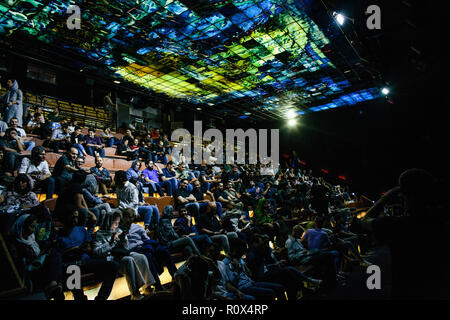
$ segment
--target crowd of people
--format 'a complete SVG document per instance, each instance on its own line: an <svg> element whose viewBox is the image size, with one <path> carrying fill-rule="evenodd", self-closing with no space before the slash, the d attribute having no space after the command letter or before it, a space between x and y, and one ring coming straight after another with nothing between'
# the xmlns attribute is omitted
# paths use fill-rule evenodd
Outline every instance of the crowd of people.
<svg viewBox="0 0 450 320"><path fill-rule="evenodd" d="M346 207L346 202L356 200L346 187L331 184L304 167L296 160L284 163L271 175L261 175L261 164L227 165L206 164L200 165L189 164L183 156L170 158L171 143L161 129L138 130L132 125L119 140L107 127L99 137L91 127L86 136L81 135L81 126L68 123L57 111L45 120L37 108L23 129L21 112L11 111L20 95L14 80L7 95L5 124L0 122L0 169L2 232L6 237L15 262L20 272L39 282L48 299L65 299L65 267L78 264L83 273L93 273L102 284L96 299L109 299L117 275L125 275L132 300L142 300L145 296L158 297L159 292L167 292L173 299L276 300L296 300L336 286L345 286L346 272L354 266L370 266L363 255L373 243L370 233L385 239L395 232L389 221L378 218L381 205L378 201L369 211L367 223L361 223L353 210ZM415 197L422 187L416 180L429 183L427 172L414 170L403 175L400 184L408 213L413 211L416 217L423 215L424 202ZM112 175L103 165L105 146L116 146L118 154L126 156L130 164L128 171L119 170ZM157 205L147 204L145 194L173 197L173 205L166 205L160 213ZM39 135L49 141L43 146L34 146L32 141L22 141L27 132ZM39 201L36 193L45 193L48 200L58 195L53 213ZM64 151L52 170L46 160L46 150ZM163 286L160 277L166 267L171 277L172 287ZM95 156L95 167L85 169L84 162L87 155ZM88 299L81 289L73 289L75 300ZM185 262L179 269L175 263L173 254L180 254ZM31 150L31 156L22 156L23 150Z"/></svg>

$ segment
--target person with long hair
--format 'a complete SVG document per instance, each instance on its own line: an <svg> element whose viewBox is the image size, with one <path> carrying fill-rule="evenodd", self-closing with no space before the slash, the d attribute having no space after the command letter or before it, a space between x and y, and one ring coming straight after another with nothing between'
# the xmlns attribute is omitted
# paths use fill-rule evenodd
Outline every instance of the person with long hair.
<svg viewBox="0 0 450 320"><path fill-rule="evenodd" d="M22 210L31 208L40 204L36 194L32 190L34 185L33 181L29 175L25 174L19 174L14 181L12 190L7 191L3 196L4 200L0 205L0 209L6 210L10 210L14 208L17 210Z"/></svg>

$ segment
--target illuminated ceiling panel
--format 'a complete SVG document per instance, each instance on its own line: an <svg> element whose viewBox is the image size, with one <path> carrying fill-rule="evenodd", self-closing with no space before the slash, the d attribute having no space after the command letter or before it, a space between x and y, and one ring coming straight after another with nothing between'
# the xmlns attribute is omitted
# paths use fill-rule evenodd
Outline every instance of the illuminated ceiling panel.
<svg viewBox="0 0 450 320"><path fill-rule="evenodd" d="M121 78L157 93L198 104L207 104L211 108L225 106L252 109L278 118L282 116L275 109L288 103L296 106L299 112L320 110L348 105L376 98L378 94L374 91L361 91L353 89L351 83L336 66L330 41L310 17L303 1L295 0L223 0L184 0L48 1L40 0L10 1L0 0L0 34L13 38L16 32L24 33L40 40L80 54L102 64L114 77ZM78 5L81 9L81 30L69 30L66 25L68 7L70 3Z"/></svg>

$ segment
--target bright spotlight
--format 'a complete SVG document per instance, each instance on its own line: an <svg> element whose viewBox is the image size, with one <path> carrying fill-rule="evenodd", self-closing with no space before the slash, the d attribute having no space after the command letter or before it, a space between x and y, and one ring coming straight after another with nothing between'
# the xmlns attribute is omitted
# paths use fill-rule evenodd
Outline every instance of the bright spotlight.
<svg viewBox="0 0 450 320"><path fill-rule="evenodd" d="M287 111L286 116L288 119L292 119L296 117L297 115L296 111L292 109L291 109Z"/></svg>
<svg viewBox="0 0 450 320"><path fill-rule="evenodd" d="M390 91L389 90L389 89L385 87L384 88L383 87L381 91L384 95L388 95Z"/></svg>
<svg viewBox="0 0 450 320"><path fill-rule="evenodd" d="M295 119L289 119L288 122L288 126L289 126L291 127L296 125L297 124L297 120Z"/></svg>
<svg viewBox="0 0 450 320"><path fill-rule="evenodd" d="M339 13L334 12L333 15L333 16L339 25L343 25L343 24L345 21L345 16Z"/></svg>

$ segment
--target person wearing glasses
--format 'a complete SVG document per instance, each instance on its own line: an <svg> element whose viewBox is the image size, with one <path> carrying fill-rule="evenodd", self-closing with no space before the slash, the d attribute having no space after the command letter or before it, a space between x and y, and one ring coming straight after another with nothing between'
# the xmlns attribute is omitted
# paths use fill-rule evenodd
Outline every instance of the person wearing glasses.
<svg viewBox="0 0 450 320"><path fill-rule="evenodd" d="M78 156L75 161L75 169L76 167L79 171L83 171L87 173L90 173L90 170L86 168L83 168L84 162L85 164L85 159L83 157L79 156Z"/></svg>

